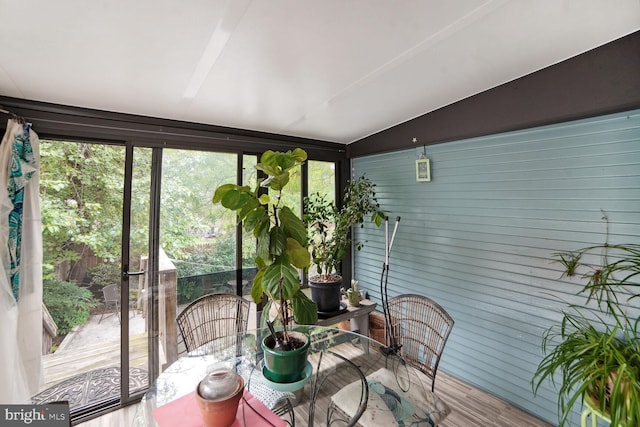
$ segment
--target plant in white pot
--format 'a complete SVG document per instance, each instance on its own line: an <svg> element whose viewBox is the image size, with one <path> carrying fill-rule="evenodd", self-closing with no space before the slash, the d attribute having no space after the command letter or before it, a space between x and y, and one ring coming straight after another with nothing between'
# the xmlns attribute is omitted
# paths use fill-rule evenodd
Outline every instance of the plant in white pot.
<svg viewBox="0 0 640 427"><path fill-rule="evenodd" d="M350 182L346 189L341 207L337 208L332 201L327 200L326 196L316 193L305 198L303 219L308 229L312 253L312 258L316 268L316 274L309 277L309 285L311 289L312 298L318 305L318 312L323 313L332 313L340 310L342 283L343 278L339 272L340 263L349 252L351 248L352 238L351 232L353 227L358 225L362 227L366 216L370 215L370 220L379 227L384 219L384 214L381 210L375 194L375 184L363 175ZM364 242L354 242L354 246L358 251L363 247Z"/></svg>
<svg viewBox="0 0 640 427"><path fill-rule="evenodd" d="M263 309L263 325L271 313L275 313L274 322L281 331L277 332L279 348L274 351L276 344L270 335L265 338L262 346L265 351L265 364L273 382L289 382L298 380L305 366L309 341L306 335L288 330L292 320L299 325L314 325L317 321L317 305L302 292L298 269L306 269L310 263L307 230L302 220L291 209L283 203L282 192L289 182L292 171L306 161L307 155L304 150L298 148L291 151L283 152L266 151L255 167L267 176L254 188L232 184L223 184L216 189L213 202L236 212L244 230L253 234L257 240L257 255L255 260L258 270L253 282L251 293L253 300L259 304L266 295L266 303ZM274 359L278 353L287 353L288 359L282 363ZM291 353L300 353L301 358L290 359Z"/></svg>

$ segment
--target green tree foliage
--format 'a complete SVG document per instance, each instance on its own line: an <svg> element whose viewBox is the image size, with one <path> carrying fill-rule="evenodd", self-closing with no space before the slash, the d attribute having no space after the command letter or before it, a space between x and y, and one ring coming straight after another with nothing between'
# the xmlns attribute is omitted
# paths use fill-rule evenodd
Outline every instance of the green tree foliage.
<svg viewBox="0 0 640 427"><path fill-rule="evenodd" d="M197 277L188 277L190 278L185 278L178 281L177 298L178 304L186 304L191 302L205 294L205 288L201 282Z"/></svg>
<svg viewBox="0 0 640 427"><path fill-rule="evenodd" d="M185 250L185 257L180 260L174 260L177 270L178 277L195 276L195 275L213 273L223 271L235 270L235 240L233 235L223 235L209 240L207 244Z"/></svg>
<svg viewBox="0 0 640 427"><path fill-rule="evenodd" d="M86 254L86 249L90 249L95 255L108 261L118 263L120 254L125 148L119 146L57 141L41 141L41 189L45 274L48 279L56 278L56 267L63 262L74 262ZM236 219L234 213L210 202L217 187L226 183L236 183L237 156L233 154L166 149L163 154L162 196L161 203L161 246L173 259L190 260L189 249L204 241L199 231L216 227L219 234L206 242L216 241L216 249L210 261L211 265L235 267L235 243ZM133 259L147 253L151 149L135 148L132 184L131 236ZM310 169L310 188L318 189L327 188L327 192L333 192L333 164L328 162L312 162ZM300 200L300 177L298 168L293 171L291 180L283 196L294 212L299 212ZM255 253L255 240L249 235L243 239L244 267L252 266ZM246 155L243 160L248 164L244 174L248 185L255 185L255 157Z"/></svg>
<svg viewBox="0 0 640 427"><path fill-rule="evenodd" d="M328 200L335 203L335 164L331 162L317 161L308 161L308 193L311 194L318 193L326 196Z"/></svg>
<svg viewBox="0 0 640 427"><path fill-rule="evenodd" d="M43 272L46 278L54 278L54 273L58 264L64 261L74 261L83 256L83 248L89 248L99 257L114 261L118 259L120 249L123 172L124 149L117 147L57 141L41 143L41 176L40 187L42 206L44 261Z"/></svg>
<svg viewBox="0 0 640 427"><path fill-rule="evenodd" d="M78 286L70 282L50 280L43 281L43 299L48 309L58 328L58 332L60 335L68 333L74 326L86 323L90 315L90 309L94 307L98 304L89 290Z"/></svg>
<svg viewBox="0 0 640 427"><path fill-rule="evenodd" d="M218 184L236 182L236 166L237 158L235 154L217 153L179 150L165 150L163 154L163 163L161 213L161 245L172 259L185 259L189 257L188 250L202 240L203 231L216 226L221 234L235 233L235 219L233 214L218 206L213 206L210 201ZM216 261L215 264L223 264Z"/></svg>
<svg viewBox="0 0 640 427"><path fill-rule="evenodd" d="M91 276L91 283L96 284L103 287L109 285L116 284L116 285L120 283L120 270L119 263L104 262L96 266L89 269L89 272Z"/></svg>

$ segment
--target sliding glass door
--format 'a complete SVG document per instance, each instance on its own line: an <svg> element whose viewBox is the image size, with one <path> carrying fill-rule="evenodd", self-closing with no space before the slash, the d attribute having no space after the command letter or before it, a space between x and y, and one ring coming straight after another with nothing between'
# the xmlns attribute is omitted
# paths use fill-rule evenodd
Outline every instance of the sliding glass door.
<svg viewBox="0 0 640 427"><path fill-rule="evenodd" d="M125 184L128 180L124 166L129 156L124 145L46 139L41 141L41 202L43 229L43 305L46 342L49 338L52 344L43 349L44 383L33 399L38 402L69 400L73 417L80 417L100 407L118 405L139 391L146 389L149 383L146 323L139 302L139 287L136 281L133 287L123 271L139 268L139 262L148 251L148 193L150 178L148 164L149 153L142 153L139 160L145 173L133 177L133 192L144 197L135 200L132 219L140 244L134 246L131 259L136 261L123 268L123 236L130 226L123 223Z"/></svg>

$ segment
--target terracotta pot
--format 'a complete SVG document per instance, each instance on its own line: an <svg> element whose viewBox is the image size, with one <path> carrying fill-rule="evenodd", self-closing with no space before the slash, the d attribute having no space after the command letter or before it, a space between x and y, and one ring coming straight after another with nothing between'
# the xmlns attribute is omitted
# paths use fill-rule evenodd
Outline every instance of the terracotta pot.
<svg viewBox="0 0 640 427"><path fill-rule="evenodd" d="M230 427L235 421L239 403L244 391L244 382L242 377L234 373L229 374L229 371L217 371L207 375L204 380L199 383L196 389L196 399L202 415L203 423L205 427ZM230 383L229 394L225 391L220 395L216 395L213 397L205 397L202 393L207 393L207 389L202 386L209 380L213 380L213 384L225 375L232 375L226 379L232 378L234 380ZM219 390L220 388L214 385L213 387Z"/></svg>

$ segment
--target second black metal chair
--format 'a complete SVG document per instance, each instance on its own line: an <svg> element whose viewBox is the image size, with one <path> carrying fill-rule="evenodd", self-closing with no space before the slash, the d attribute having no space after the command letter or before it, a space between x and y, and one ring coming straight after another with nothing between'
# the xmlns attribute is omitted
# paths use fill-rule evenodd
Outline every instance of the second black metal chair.
<svg viewBox="0 0 640 427"><path fill-rule="evenodd" d="M441 356L450 333L454 325L454 320L439 304L427 297L415 294L402 294L389 300L388 307L390 323L386 333L392 335L387 337L390 344L396 344L400 346L399 355L405 360L421 371L432 380L432 391L434 391L435 379Z"/></svg>

